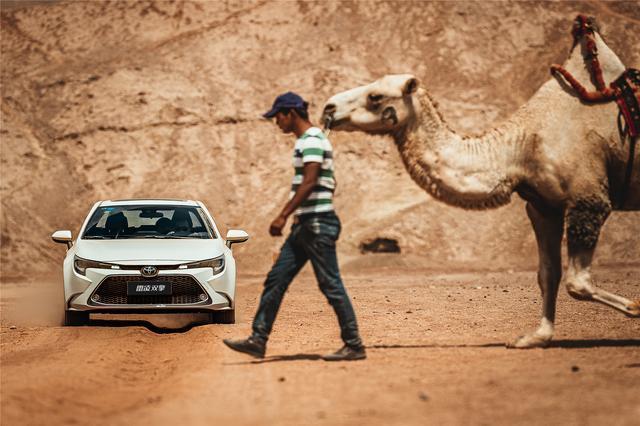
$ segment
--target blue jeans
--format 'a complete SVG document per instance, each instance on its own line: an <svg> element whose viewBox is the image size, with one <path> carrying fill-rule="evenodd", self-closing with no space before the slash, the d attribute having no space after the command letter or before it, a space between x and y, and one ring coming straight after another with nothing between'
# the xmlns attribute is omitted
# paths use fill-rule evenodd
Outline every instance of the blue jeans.
<svg viewBox="0 0 640 426"><path fill-rule="evenodd" d="M266 278L259 306L253 322L253 332L252 337L263 342L267 341L284 295L291 282L307 261L311 261L320 289L326 297L336 313L341 330L341 337L345 344L351 347L358 348L362 346L354 310L344 287L339 271L335 243L339 236L341 228L339 218L332 212L298 217L300 219L291 227L291 232L281 249L279 257Z"/></svg>

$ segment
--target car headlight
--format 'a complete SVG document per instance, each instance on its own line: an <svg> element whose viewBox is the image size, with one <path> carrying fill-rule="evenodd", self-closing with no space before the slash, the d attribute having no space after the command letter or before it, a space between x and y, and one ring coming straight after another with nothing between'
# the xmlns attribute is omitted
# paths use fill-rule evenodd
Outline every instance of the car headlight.
<svg viewBox="0 0 640 426"><path fill-rule="evenodd" d="M77 273L84 276L86 275L86 271L88 268L105 269L111 269L118 266L107 263L94 261L85 259L75 256L74 259L74 268Z"/></svg>
<svg viewBox="0 0 640 426"><path fill-rule="evenodd" d="M213 259L209 259L202 261L195 262L184 265L187 269L204 268L212 268L215 273L221 272L224 268L225 261L224 260L224 255Z"/></svg>

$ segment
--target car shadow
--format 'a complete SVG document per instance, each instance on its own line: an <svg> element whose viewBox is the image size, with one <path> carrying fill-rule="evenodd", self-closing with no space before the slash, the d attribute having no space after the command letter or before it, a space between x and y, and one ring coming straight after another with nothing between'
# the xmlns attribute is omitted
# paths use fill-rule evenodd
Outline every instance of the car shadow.
<svg viewBox="0 0 640 426"><path fill-rule="evenodd" d="M149 321L143 320L130 320L98 319L91 319L87 325L99 327L145 327L150 331L157 334L174 334L187 332L196 327L211 324L205 321L192 322L186 325L179 327L161 327L156 325Z"/></svg>

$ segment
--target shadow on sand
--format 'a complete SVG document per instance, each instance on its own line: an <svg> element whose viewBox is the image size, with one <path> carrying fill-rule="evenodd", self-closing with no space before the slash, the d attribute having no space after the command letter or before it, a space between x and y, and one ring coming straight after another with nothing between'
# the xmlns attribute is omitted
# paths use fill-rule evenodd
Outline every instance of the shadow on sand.
<svg viewBox="0 0 640 426"><path fill-rule="evenodd" d="M640 347L640 339L589 339L587 340L564 340L552 341L550 345L547 349L561 348L566 349L578 349L608 347ZM486 343L484 344L432 344L410 345L395 344L387 345L382 344L365 346L367 350L406 349L436 349L459 348L506 348L504 343ZM225 363L225 365L264 364L265 363L307 360L315 361L322 360L322 356L318 354L306 354L302 353L291 355L276 355L244 362ZM625 368L639 368L640 364L627 364Z"/></svg>
<svg viewBox="0 0 640 426"><path fill-rule="evenodd" d="M160 327L146 320L121 320L93 319L89 321L88 326L105 327L145 327L150 331L157 334L168 334L183 333L187 332L193 328L204 325L208 325L209 323L205 321L193 322L180 327Z"/></svg>
<svg viewBox="0 0 640 426"><path fill-rule="evenodd" d="M105 319L91 319L88 326L105 327L144 327L155 334L170 334L185 333L196 327L210 324L206 321L194 321L179 327L160 327L147 320ZM640 339L565 339L563 340L553 340L546 349L584 349L606 347L640 347ZM421 344L413 345L391 344L387 345L383 344L370 345L366 346L367 350L408 349L486 348L505 348L505 343L499 343L471 344ZM308 360L314 361L323 359L320 354L308 354L302 353L290 355L276 355L250 361L237 363L232 363L228 365L247 364L257 364L273 362ZM628 368L637 368L640 364L629 364Z"/></svg>
<svg viewBox="0 0 640 426"><path fill-rule="evenodd" d="M205 321L194 321L180 327L161 327L145 320L133 320L91 319L88 326L107 327L144 327L155 334L163 334L184 333L195 327L210 324ZM553 340L546 349L560 348L567 349L581 349L605 347L640 347L640 339L565 339L563 340ZM387 349L430 349L463 348L496 348L505 347L505 343L485 343L483 344L424 344L412 345L392 344L388 345L382 344L365 346L368 350ZM251 361L250 363L259 363L304 360L322 360L321 355L315 354L296 354L292 355L277 355L258 360Z"/></svg>
<svg viewBox="0 0 640 426"><path fill-rule="evenodd" d="M640 347L640 339L589 339L583 340L568 339L564 340L556 340L551 342L549 348L586 348L609 347Z"/></svg>
<svg viewBox="0 0 640 426"><path fill-rule="evenodd" d="M609 347L640 347L640 339L588 339L584 340L572 339L567 339L563 340L552 340L549 346L543 349L562 348L570 349L575 348L580 349L586 348ZM487 348L506 347L505 343L487 343L485 344L444 344L422 345L377 345L367 346L368 349L401 349L424 348Z"/></svg>

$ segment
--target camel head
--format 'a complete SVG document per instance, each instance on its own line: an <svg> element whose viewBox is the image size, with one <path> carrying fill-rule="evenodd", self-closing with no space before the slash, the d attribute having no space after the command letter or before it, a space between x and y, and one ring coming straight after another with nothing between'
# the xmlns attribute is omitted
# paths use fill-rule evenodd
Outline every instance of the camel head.
<svg viewBox="0 0 640 426"><path fill-rule="evenodd" d="M327 128L343 131L361 131L371 134L387 134L392 133L406 126L410 119L415 116L416 104L413 95L418 90L418 81L413 75L404 74L400 75L387 75L372 83L339 93L333 96L326 102L323 110L322 121Z"/></svg>
<svg viewBox="0 0 640 426"><path fill-rule="evenodd" d="M574 20L572 30L571 32L574 39L573 47L575 47L586 35L596 33L600 33L600 29L595 17L578 14Z"/></svg>

